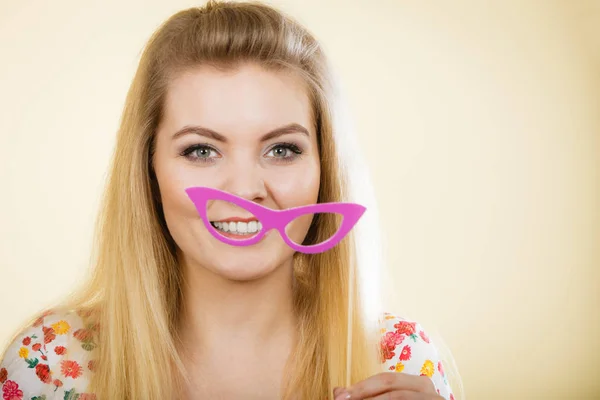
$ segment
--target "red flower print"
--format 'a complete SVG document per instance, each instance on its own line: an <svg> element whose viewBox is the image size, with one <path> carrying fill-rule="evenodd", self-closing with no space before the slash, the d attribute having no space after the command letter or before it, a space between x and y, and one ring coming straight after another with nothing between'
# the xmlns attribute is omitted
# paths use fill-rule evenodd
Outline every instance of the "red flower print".
<svg viewBox="0 0 600 400"><path fill-rule="evenodd" d="M66 353L66 348L62 346L56 346L54 350L57 355L62 355Z"/></svg>
<svg viewBox="0 0 600 400"><path fill-rule="evenodd" d="M82 375L82 368L76 361L64 360L61 363L61 370L62 374L66 377L71 377L75 379Z"/></svg>
<svg viewBox="0 0 600 400"><path fill-rule="evenodd" d="M47 356L45 355L41 355L41 359L47 361Z"/></svg>
<svg viewBox="0 0 600 400"><path fill-rule="evenodd" d="M405 345L402 350L399 358L401 359L399 360L405 361L410 360L411 356L411 348L409 345Z"/></svg>
<svg viewBox="0 0 600 400"><path fill-rule="evenodd" d="M438 364L437 368L439 372L443 377L444 375L444 369L442 364L440 360L438 363Z"/></svg>
<svg viewBox="0 0 600 400"><path fill-rule="evenodd" d="M411 335L415 334L416 327L416 323L410 323L405 321L401 321L394 325L394 328L396 328L398 333L407 335Z"/></svg>
<svg viewBox="0 0 600 400"><path fill-rule="evenodd" d="M402 343L406 336L396 333L398 332L386 332L385 336L381 338L381 343L382 363L386 360L392 359L395 355L394 351L398 345Z"/></svg>
<svg viewBox="0 0 600 400"><path fill-rule="evenodd" d="M23 394L22 390L19 389L19 385L15 382L11 380L9 380L3 385L2 389L3 393L3 399L6 400L22 400L23 398Z"/></svg>
<svg viewBox="0 0 600 400"><path fill-rule="evenodd" d="M33 324L32 326L34 327L38 327L41 325L42 325L44 318L49 315L53 314L53 311L51 310L47 310L39 316Z"/></svg>
<svg viewBox="0 0 600 400"><path fill-rule="evenodd" d="M87 393L83 393L79 395L78 400L96 400L96 395L94 394Z"/></svg>
<svg viewBox="0 0 600 400"><path fill-rule="evenodd" d="M56 337L55 333L53 328L44 326L42 329L43 329L44 335L44 343L47 344L48 344L53 341Z"/></svg>
<svg viewBox="0 0 600 400"><path fill-rule="evenodd" d="M39 351L41 348L41 344L39 343L37 343L33 345L32 348L35 351Z"/></svg>
<svg viewBox="0 0 600 400"><path fill-rule="evenodd" d="M77 329L73 334L74 337L83 342L90 341L93 337L93 335L91 331L87 329Z"/></svg>
<svg viewBox="0 0 600 400"><path fill-rule="evenodd" d="M22 343L24 346L28 346L31 342L31 338L29 337L25 337L22 342Z"/></svg>
<svg viewBox="0 0 600 400"><path fill-rule="evenodd" d="M58 379L55 379L53 382L54 385L58 387L62 387L63 385L62 381Z"/></svg>
<svg viewBox="0 0 600 400"><path fill-rule="evenodd" d="M453 395L454 394L450 394L450 400L455 400L455 399Z"/></svg>
<svg viewBox="0 0 600 400"><path fill-rule="evenodd" d="M428 337L424 331L420 331L419 334L423 341L427 342L425 343L430 343L429 337Z"/></svg>
<svg viewBox="0 0 600 400"><path fill-rule="evenodd" d="M0 384L2 384L6 381L7 377L7 372L6 368L2 368L1 370L0 368Z"/></svg>
<svg viewBox="0 0 600 400"><path fill-rule="evenodd" d="M50 383L51 381L50 370L48 365L44 364L37 364L35 368L36 370L36 374L41 381L45 383Z"/></svg>
<svg viewBox="0 0 600 400"><path fill-rule="evenodd" d="M96 367L96 361L94 360L90 360L88 363L88 369L91 371L95 371Z"/></svg>

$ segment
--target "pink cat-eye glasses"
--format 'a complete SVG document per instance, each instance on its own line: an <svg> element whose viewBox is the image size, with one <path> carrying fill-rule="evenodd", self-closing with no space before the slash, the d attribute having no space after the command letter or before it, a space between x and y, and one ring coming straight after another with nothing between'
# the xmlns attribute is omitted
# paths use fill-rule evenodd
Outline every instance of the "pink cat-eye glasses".
<svg viewBox="0 0 600 400"><path fill-rule="evenodd" d="M248 246L259 242L266 233L272 229L276 228L287 245L298 252L310 254L320 253L329 250L340 242L356 224L366 210L364 206L354 203L345 203L337 202L313 204L281 210L274 210L221 190L205 187L191 187L184 190L194 204L208 231L217 239L227 244L237 246ZM207 215L207 202L214 200L228 201L250 212L260 223L262 227L256 234L246 239L232 239L221 234L212 224ZM286 233L286 226L296 218L309 214L321 214L324 213L332 213L342 215L342 220L337 231L329 238L321 243L310 245L303 245L293 242Z"/></svg>

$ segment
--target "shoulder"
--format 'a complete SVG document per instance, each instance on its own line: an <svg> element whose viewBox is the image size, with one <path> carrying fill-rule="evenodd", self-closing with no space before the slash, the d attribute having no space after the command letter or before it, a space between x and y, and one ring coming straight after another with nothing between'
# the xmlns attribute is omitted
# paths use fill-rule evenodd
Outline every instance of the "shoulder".
<svg viewBox="0 0 600 400"><path fill-rule="evenodd" d="M7 347L0 362L0 382L3 398L16 399L27 399L62 398L75 393L80 394L84 393L89 382L90 373L93 373L97 325L86 325L86 315L80 311L48 310L35 317L35 321L20 332Z"/></svg>
<svg viewBox="0 0 600 400"><path fill-rule="evenodd" d="M454 399L445 372L444 366L435 345L421 325L417 322L408 320L385 312L380 320L381 343L380 341L381 360L385 370L416 375L427 376L431 378L439 394L446 399Z"/></svg>

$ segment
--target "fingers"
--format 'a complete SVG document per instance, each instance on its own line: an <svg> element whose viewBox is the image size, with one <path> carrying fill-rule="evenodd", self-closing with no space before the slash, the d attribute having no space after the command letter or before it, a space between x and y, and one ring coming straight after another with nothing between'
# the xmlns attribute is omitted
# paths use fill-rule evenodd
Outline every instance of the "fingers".
<svg viewBox="0 0 600 400"><path fill-rule="evenodd" d="M366 399L364 400L428 400L432 399L430 395L412 391L400 390L402 391L397 391L389 392Z"/></svg>
<svg viewBox="0 0 600 400"><path fill-rule="evenodd" d="M394 391L406 391L434 395L438 396L431 379L425 376L417 376L393 372L385 372L373 376L354 385L345 390L351 395L351 399L366 399L381 395L387 394Z"/></svg>
<svg viewBox="0 0 600 400"><path fill-rule="evenodd" d="M366 400L439 400L437 399L445 400L437 394L435 396L431 394L419 392L410 391L406 390L395 391L389 392L365 399Z"/></svg>
<svg viewBox="0 0 600 400"><path fill-rule="evenodd" d="M344 400L348 398L349 398L349 394L345 388L340 387L336 387L333 392L334 398L334 400L339 400L337 399Z"/></svg>

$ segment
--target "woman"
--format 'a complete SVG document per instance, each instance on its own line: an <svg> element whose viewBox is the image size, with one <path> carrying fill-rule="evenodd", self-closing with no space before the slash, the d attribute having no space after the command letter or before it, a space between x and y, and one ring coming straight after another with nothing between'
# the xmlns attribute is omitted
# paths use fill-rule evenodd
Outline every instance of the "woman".
<svg viewBox="0 0 600 400"><path fill-rule="evenodd" d="M186 191L190 187L211 187L274 210L349 200L350 183L341 150L347 138L339 126L332 77L320 45L302 26L273 8L255 3L211 3L176 13L161 26L147 44L127 98L98 226L95 272L83 288L63 304L43 313L15 338L5 352L0 371L4 399L168 399L313 399L334 398L371 399L398 398L431 400L453 398L436 351L418 324L386 314L377 327L363 311L354 237L351 233L328 251L312 254L295 251L273 230L252 246L232 246L217 239L208 228L212 227L228 237L240 238L259 229L249 213L226 202L212 201L206 211L212 225L204 224ZM298 218L285 232L298 243L320 242L337 230L336 221L324 217Z"/></svg>

